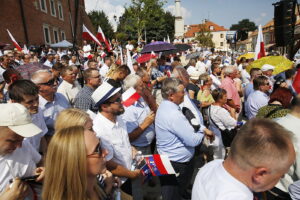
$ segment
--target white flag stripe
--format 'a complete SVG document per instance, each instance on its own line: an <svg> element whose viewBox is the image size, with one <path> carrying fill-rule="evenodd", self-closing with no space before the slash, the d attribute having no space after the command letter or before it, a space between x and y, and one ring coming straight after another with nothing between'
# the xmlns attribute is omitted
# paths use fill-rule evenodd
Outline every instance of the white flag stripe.
<svg viewBox="0 0 300 200"><path fill-rule="evenodd" d="M92 38L99 46L102 46L98 39L88 30L84 24L83 25L83 32L87 32Z"/></svg>
<svg viewBox="0 0 300 200"><path fill-rule="evenodd" d="M169 159L167 155L160 155L161 160L165 168L169 175L170 174L176 174L173 167L172 166Z"/></svg>
<svg viewBox="0 0 300 200"><path fill-rule="evenodd" d="M136 90L132 87L131 87L123 93L122 96L123 101L125 101L129 98L134 94L136 93Z"/></svg>

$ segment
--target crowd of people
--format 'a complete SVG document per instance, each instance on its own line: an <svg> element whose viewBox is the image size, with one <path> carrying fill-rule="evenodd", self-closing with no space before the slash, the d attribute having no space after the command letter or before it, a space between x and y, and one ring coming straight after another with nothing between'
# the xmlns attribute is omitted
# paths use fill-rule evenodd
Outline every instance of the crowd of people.
<svg viewBox="0 0 300 200"><path fill-rule="evenodd" d="M259 68L252 68L249 73L246 69L254 59L238 58L226 52L216 52L212 50L190 49L189 53L200 51L195 58L186 59L187 52L165 55L157 55L142 63L134 62L142 47L135 47L129 42L125 48L129 53L121 52L118 46L109 51L98 51L84 40L82 48L76 51L46 48L39 52L20 52L16 50L6 51L0 56L0 196L0 200L36 199L51 200L147 199L147 188L160 184L160 199L167 200L185 199L206 200L300 199L300 150L300 98L292 86L298 69L296 64L280 74L273 74L274 66L266 64ZM171 174L145 179L141 170L133 164L138 156L153 154L167 155L176 174ZM129 105L123 106L125 100L123 94L133 87L139 98ZM132 56L133 63L128 62L128 56Z"/></svg>

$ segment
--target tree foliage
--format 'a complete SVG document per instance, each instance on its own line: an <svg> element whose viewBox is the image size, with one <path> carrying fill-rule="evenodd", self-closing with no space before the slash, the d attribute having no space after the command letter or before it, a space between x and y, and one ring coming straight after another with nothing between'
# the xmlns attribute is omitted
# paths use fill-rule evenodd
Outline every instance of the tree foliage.
<svg viewBox="0 0 300 200"><path fill-rule="evenodd" d="M147 37L147 42L153 39L156 40L161 40L169 34L170 38L173 38L174 34L174 29L175 17L169 12L165 12L163 9L165 2L164 0L131 0L132 4L126 8L124 13L119 19L119 24L117 30L117 32L121 33L125 33L128 37L129 40L135 40L140 41L145 39L145 33Z"/></svg>
<svg viewBox="0 0 300 200"><path fill-rule="evenodd" d="M114 38L114 33L113 28L108 19L107 15L102 11L92 11L88 13L88 15L92 23L95 28L95 30L98 30L99 25L102 29L106 37L107 38L111 39Z"/></svg>
<svg viewBox="0 0 300 200"><path fill-rule="evenodd" d="M253 31L257 29L257 27L254 22L253 22L248 19L244 19L240 21L236 24L233 24L231 25L230 30L241 31Z"/></svg>
<svg viewBox="0 0 300 200"><path fill-rule="evenodd" d="M212 35L208 27L204 24L200 24L199 27L199 32L197 34L196 38L195 38L198 42L200 46L205 47L213 47L215 46L213 41L212 40Z"/></svg>

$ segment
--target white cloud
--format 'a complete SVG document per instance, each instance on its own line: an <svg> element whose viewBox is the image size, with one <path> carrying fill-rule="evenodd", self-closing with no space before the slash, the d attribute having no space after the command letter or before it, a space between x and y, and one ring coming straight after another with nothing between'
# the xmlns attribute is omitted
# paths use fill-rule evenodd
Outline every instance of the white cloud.
<svg viewBox="0 0 300 200"><path fill-rule="evenodd" d="M184 20L187 21L188 21L189 17L190 19L192 15L190 11L189 11L185 8L181 6L181 14ZM165 8L166 11L170 11L174 16L175 14L175 5L170 5Z"/></svg>
<svg viewBox="0 0 300 200"><path fill-rule="evenodd" d="M263 13L260 14L261 17L266 17L267 15L267 14L263 12Z"/></svg>
<svg viewBox="0 0 300 200"><path fill-rule="evenodd" d="M114 29L115 31L117 27L117 24L114 18L115 15L118 18L124 14L125 9L123 5L126 5L124 4L130 1L128 0L118 0L118 4L120 5L113 5L111 0L85 0L86 13L94 10L98 11L103 10L108 17L108 18Z"/></svg>

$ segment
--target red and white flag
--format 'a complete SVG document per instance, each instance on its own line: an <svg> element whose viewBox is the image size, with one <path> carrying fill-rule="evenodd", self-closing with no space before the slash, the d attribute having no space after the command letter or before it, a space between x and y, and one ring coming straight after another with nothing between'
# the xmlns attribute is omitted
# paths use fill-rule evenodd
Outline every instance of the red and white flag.
<svg viewBox="0 0 300 200"><path fill-rule="evenodd" d="M8 29L7 30L8 34L10 37L14 45L18 50L18 51L22 51L22 49L15 39L14 38Z"/></svg>
<svg viewBox="0 0 300 200"><path fill-rule="evenodd" d="M100 42L87 28L83 23L83 30L82 37L87 40L93 40L98 45L101 47L102 47L101 43Z"/></svg>
<svg viewBox="0 0 300 200"><path fill-rule="evenodd" d="M262 27L263 26L259 25L258 32L257 41L255 51L255 57L254 59L256 60L262 57L265 57L264 41L263 38Z"/></svg>
<svg viewBox="0 0 300 200"><path fill-rule="evenodd" d="M133 87L131 87L122 94L122 100L123 100L122 104L127 107L131 106L132 105L141 97L136 91Z"/></svg>
<svg viewBox="0 0 300 200"><path fill-rule="evenodd" d="M112 51L111 50L111 47L102 30L100 26L99 25L98 30L96 37L102 42L104 42L107 47L108 52Z"/></svg>

